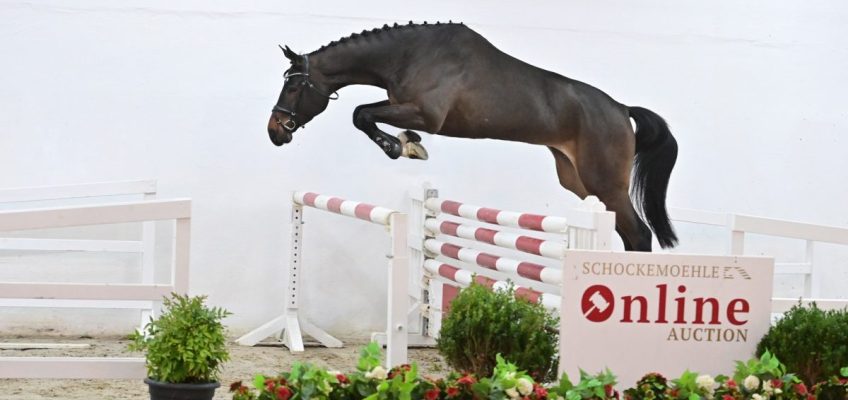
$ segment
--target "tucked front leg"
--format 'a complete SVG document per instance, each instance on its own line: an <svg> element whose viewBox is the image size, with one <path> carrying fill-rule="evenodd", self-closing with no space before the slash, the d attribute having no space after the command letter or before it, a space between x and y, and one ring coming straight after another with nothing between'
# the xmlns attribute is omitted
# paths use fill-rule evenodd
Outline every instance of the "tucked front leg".
<svg viewBox="0 0 848 400"><path fill-rule="evenodd" d="M376 123L384 123L402 128L409 129L426 130L425 119L417 106L412 104L391 105L388 101L358 106L354 112L354 125L368 135L390 158L395 159L404 154L404 146L408 143L402 143L400 139L381 130L377 127Z"/></svg>

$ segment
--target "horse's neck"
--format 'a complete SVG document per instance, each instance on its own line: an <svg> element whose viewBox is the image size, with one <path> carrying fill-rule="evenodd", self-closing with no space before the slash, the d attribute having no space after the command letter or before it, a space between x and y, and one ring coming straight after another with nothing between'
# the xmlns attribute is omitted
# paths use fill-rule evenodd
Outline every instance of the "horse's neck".
<svg viewBox="0 0 848 400"><path fill-rule="evenodd" d="M394 62L394 52L389 51L390 45L386 43L371 44L367 43L362 45L341 45L323 50L309 57L315 59L321 72L328 80L329 87L334 91L350 85L366 85L377 86L385 89L387 84L387 78L390 74L390 69Z"/></svg>

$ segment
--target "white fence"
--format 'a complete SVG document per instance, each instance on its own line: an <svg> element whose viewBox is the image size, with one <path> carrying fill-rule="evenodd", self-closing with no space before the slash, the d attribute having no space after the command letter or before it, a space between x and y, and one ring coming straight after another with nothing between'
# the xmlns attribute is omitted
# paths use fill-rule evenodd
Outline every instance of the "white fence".
<svg viewBox="0 0 848 400"><path fill-rule="evenodd" d="M149 265L149 272L140 283L114 283L0 282L0 298L8 305L18 306L146 308L173 292L188 293L191 210L191 201L187 199L170 200L155 200L0 211L0 232L21 231L42 229L170 220L175 220L173 264L169 283L153 283L153 263ZM55 357L0 357L0 378L143 378L146 374L143 358ZM155 189L155 185L132 183L82 185L54 191L46 188L21 189L0 191L1 198L7 202L68 198L97 197L110 190L113 195L133 194L140 186ZM92 251L105 248L109 251L130 250L148 250L152 261L152 250L146 242L57 240L51 239L11 239L5 242L5 249L74 250ZM145 225L146 234L153 235L153 229Z"/></svg>
<svg viewBox="0 0 848 400"><path fill-rule="evenodd" d="M680 208L669 208L672 221L717 227L723 230L726 239L725 254L732 255L745 255L746 236L750 234L762 235L803 241L805 245L805 256L803 262L775 262L775 274L794 274L804 276L803 303L815 302L822 309L842 308L848 306L848 299L833 299L821 298L821 266L814 263L814 258L816 243L827 243L848 246L848 228L843 228L738 214L732 214ZM781 314L799 302L797 298L773 298L771 311Z"/></svg>
<svg viewBox="0 0 848 400"><path fill-rule="evenodd" d="M116 199L136 198L150 201L156 197L157 185L156 180L139 180L71 185L4 189L0 189L0 205L28 206L32 207L41 204L84 200L101 202ZM107 253L135 253L141 257L141 283L154 283L155 233L155 223L151 221L141 223L141 240L101 240L0 237L0 250L49 251L71 251ZM65 299L7 299L0 299L0 307L86 308L141 309L140 327L145 324L156 308L154 302L146 301L69 300Z"/></svg>

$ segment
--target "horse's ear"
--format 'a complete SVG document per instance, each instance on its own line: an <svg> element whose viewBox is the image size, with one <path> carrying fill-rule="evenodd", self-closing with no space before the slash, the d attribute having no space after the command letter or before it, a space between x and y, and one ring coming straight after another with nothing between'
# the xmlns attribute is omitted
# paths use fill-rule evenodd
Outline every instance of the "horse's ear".
<svg viewBox="0 0 848 400"><path fill-rule="evenodd" d="M293 63L299 59L300 57L293 51L287 46L277 45L280 47L284 54L286 58L287 58Z"/></svg>

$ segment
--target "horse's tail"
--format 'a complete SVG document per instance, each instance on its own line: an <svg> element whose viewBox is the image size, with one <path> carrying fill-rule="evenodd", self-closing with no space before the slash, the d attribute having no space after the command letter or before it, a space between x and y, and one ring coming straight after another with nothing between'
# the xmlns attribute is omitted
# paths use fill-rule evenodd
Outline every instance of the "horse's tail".
<svg viewBox="0 0 848 400"><path fill-rule="evenodd" d="M675 246L678 240L670 221L665 205L667 189L671 172L676 162L678 151L677 143L664 119L650 110L640 107L629 107L629 114L636 122L636 137L633 181L631 191L631 195L638 211L647 221L663 248Z"/></svg>

